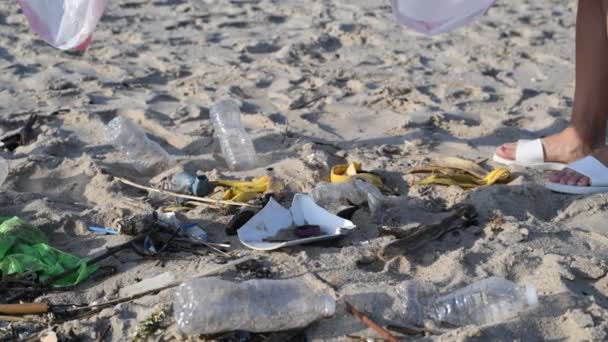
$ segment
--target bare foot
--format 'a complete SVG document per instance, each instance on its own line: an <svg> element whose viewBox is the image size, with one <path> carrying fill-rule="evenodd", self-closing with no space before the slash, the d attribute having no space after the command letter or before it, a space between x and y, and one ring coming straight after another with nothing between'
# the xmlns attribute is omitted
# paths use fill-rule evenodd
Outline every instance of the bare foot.
<svg viewBox="0 0 608 342"><path fill-rule="evenodd" d="M577 134L573 128L570 127L561 132L543 139L544 155L544 162L570 163L582 158L590 153L594 143L585 141ZM508 143L497 148L496 153L500 157L511 160L515 160L517 143Z"/></svg>
<svg viewBox="0 0 608 342"><path fill-rule="evenodd" d="M582 175L573 170L569 169L563 169L565 170L553 172L549 174L547 179L551 182L565 185L578 186L591 186L591 182L589 178ZM608 167L608 146L605 146L594 151L591 155L593 156L603 163L604 165Z"/></svg>

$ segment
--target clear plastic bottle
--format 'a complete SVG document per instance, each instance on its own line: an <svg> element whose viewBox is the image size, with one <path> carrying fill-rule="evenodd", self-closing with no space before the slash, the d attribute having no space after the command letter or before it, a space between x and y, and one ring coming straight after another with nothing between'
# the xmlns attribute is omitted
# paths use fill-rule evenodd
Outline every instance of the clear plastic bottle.
<svg viewBox="0 0 608 342"><path fill-rule="evenodd" d="M175 163L175 159L170 155L157 143L149 139L146 135L144 131L127 118L118 116L111 120L108 124L105 131L105 141L113 146L127 157L128 162L139 172L144 173L155 171L159 171L172 165Z"/></svg>
<svg viewBox="0 0 608 342"><path fill-rule="evenodd" d="M8 177L9 169L8 163L4 158L0 157L0 185L2 185Z"/></svg>
<svg viewBox="0 0 608 342"><path fill-rule="evenodd" d="M310 194L317 204L322 205L324 204L329 205L336 203L345 203L359 205L369 202L375 203L383 200L385 196L381 193L379 189L372 184L362 180L356 179L350 182L334 183L320 182Z"/></svg>
<svg viewBox="0 0 608 342"><path fill-rule="evenodd" d="M257 167L257 155L251 138L244 128L241 122L241 114L238 104L232 100L221 100L214 105L210 111L210 117L220 144L222 153L230 169L235 170L245 170Z"/></svg>
<svg viewBox="0 0 608 342"><path fill-rule="evenodd" d="M323 318L331 317L335 312L335 300L329 295L317 293L310 288L302 278L283 280L251 280L239 284L215 278L200 278L188 281L177 288L173 308L176 321L181 331L189 335L205 335L238 330L252 332L267 332L288 330L305 327L314 322Z"/></svg>
<svg viewBox="0 0 608 342"><path fill-rule="evenodd" d="M317 204L329 210L336 210L342 205L363 205L367 202L373 217L381 217L381 211L386 202L386 198L377 187L370 183L356 178L353 182L331 183L324 182L318 183L316 187L309 194Z"/></svg>
<svg viewBox="0 0 608 342"><path fill-rule="evenodd" d="M509 319L520 313L538 305L538 299L535 287L530 285L520 286L503 278L491 277L445 295L438 295L436 290L428 284L415 281L407 281L400 284L397 290L401 297L403 305L403 313L411 323L420 324L422 320L429 319L437 323L443 322L458 326L473 324L480 325L496 323Z"/></svg>

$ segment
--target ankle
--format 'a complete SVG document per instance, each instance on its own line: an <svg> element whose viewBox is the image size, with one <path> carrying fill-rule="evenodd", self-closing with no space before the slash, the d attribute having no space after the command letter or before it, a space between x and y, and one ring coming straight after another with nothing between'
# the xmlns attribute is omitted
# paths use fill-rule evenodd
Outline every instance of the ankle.
<svg viewBox="0 0 608 342"><path fill-rule="evenodd" d="M560 133L565 140L570 142L572 147L575 147L583 153L588 154L599 145L600 146L604 144L604 139L606 138L601 138L596 134L587 130L580 129L576 126L570 126Z"/></svg>

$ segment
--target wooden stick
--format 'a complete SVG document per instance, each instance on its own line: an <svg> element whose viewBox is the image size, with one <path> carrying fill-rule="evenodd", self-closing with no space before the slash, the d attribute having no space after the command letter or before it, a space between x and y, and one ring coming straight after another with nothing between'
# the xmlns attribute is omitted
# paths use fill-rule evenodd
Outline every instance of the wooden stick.
<svg viewBox="0 0 608 342"><path fill-rule="evenodd" d="M0 315L0 321L13 322L27 322L31 321L31 319L19 316L14 316Z"/></svg>
<svg viewBox="0 0 608 342"><path fill-rule="evenodd" d="M124 184L137 188L148 191L160 193L171 196L179 198L187 199L198 202L209 204L215 206L219 206L220 204L234 206L254 208L261 208L261 206L231 201L221 200L217 200L206 198L188 195L180 194L173 192L154 188L141 185L120 177L114 177L118 180Z"/></svg>
<svg viewBox="0 0 608 342"><path fill-rule="evenodd" d="M40 314L48 313L50 309L49 305L46 303L29 303L27 304L0 304L0 314L17 315Z"/></svg>
<svg viewBox="0 0 608 342"><path fill-rule="evenodd" d="M354 316L358 319L364 324L371 329L377 332L381 337L390 342L400 342L397 338L388 331L360 312L353 306L349 303L345 301L346 306L348 311Z"/></svg>

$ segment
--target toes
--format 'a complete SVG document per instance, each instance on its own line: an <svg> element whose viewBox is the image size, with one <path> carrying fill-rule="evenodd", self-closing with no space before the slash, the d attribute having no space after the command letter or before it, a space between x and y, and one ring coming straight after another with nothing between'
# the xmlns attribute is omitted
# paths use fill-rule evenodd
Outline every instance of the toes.
<svg viewBox="0 0 608 342"><path fill-rule="evenodd" d="M516 156L516 144L511 143L509 144L505 144L497 148L496 153L499 156L506 159L515 160Z"/></svg>
<svg viewBox="0 0 608 342"><path fill-rule="evenodd" d="M590 179L580 174L573 170L569 169L565 169L565 170L553 172L548 175L547 179L551 182L560 184L564 185L577 186L590 186Z"/></svg>
<svg viewBox="0 0 608 342"><path fill-rule="evenodd" d="M566 169L563 173L561 178L559 182L564 185L573 185L577 183L570 184L570 179L576 177L576 172L572 171L574 170Z"/></svg>
<svg viewBox="0 0 608 342"><path fill-rule="evenodd" d="M560 171L552 171L554 172L550 172L547 177L548 180L554 183L560 183L560 181L563 176L562 172Z"/></svg>
<svg viewBox="0 0 608 342"><path fill-rule="evenodd" d="M587 177L581 177L576 185L579 186L586 187L591 186L591 183L589 178Z"/></svg>

